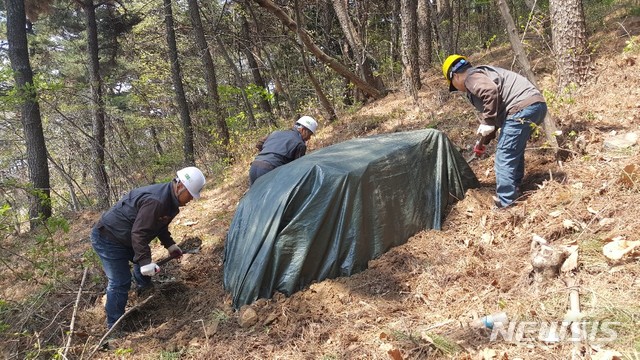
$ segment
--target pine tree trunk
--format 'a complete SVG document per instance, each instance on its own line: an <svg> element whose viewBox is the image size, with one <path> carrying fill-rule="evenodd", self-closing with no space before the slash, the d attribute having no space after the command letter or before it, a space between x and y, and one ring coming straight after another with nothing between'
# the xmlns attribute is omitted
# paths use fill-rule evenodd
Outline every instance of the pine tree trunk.
<svg viewBox="0 0 640 360"><path fill-rule="evenodd" d="M265 51L265 47L261 42L261 37L257 37L255 42L253 42L255 52L259 58L261 57L265 59L268 66L273 88L274 103L280 117L294 117L293 112L295 111L295 107L290 98L285 90L276 67L275 66L269 52ZM250 0L245 0L245 8L251 16L252 21L257 28L258 24L258 21L252 6ZM280 106L282 98L283 98L289 108L285 109Z"/></svg>
<svg viewBox="0 0 640 360"><path fill-rule="evenodd" d="M455 49L453 43L454 43L453 38L454 33L453 30L453 12L449 0L437 0L438 35L442 51L447 55L454 53Z"/></svg>
<svg viewBox="0 0 640 360"><path fill-rule="evenodd" d="M390 38L391 44L390 55L394 63L401 60L400 50L401 48L401 37L400 22L401 24L400 15L400 0L391 0L392 11L390 25Z"/></svg>
<svg viewBox="0 0 640 360"><path fill-rule="evenodd" d="M526 53L522 44L517 30L509 9L508 6L504 0L496 0L504 21L506 25L509 38L512 48L520 65L520 68L523 70L525 77L537 87L537 82L534 75Z"/></svg>
<svg viewBox="0 0 640 360"><path fill-rule="evenodd" d="M403 75L403 81L405 92L412 97L414 104L418 104L418 91L421 87L420 76L420 71L418 59L417 24L417 0L401 0L401 22L402 44L402 59L404 68Z"/></svg>
<svg viewBox="0 0 640 360"><path fill-rule="evenodd" d="M227 63L227 65L231 68L235 78L237 85L241 92L242 98L245 105L245 109L248 117L250 127L255 128L257 125L253 112L252 107L245 90L246 85L238 68L229 55L227 51L226 46L219 36L216 36L216 41L220 52Z"/></svg>
<svg viewBox="0 0 640 360"><path fill-rule="evenodd" d="M431 28L431 7L428 0L418 1L417 13L418 19L418 34L419 56L419 64L422 71L426 71L431 66L433 49L432 44L433 41Z"/></svg>
<svg viewBox="0 0 640 360"><path fill-rule="evenodd" d="M34 191L29 193L30 204L29 211L31 229L35 228L42 221L51 217L52 211L50 197L50 177L47 159L47 153L36 89L33 85L33 74L30 62L27 42L25 9L23 0L5 0L7 23L8 52L21 106L21 117L25 139L27 154L27 163L29 170L29 179Z"/></svg>
<svg viewBox="0 0 640 360"><path fill-rule="evenodd" d="M337 115L334 108L324 93L320 84L320 83L313 74L307 60L305 53L304 46L300 45L300 49L303 65L311 82L313 86L319 101L325 111L328 115L327 117L330 122L332 122L337 119ZM298 25L298 34L300 42L302 42L301 35L302 32L301 27L302 23L301 18L298 1L294 0L295 7L296 11L296 18Z"/></svg>
<svg viewBox="0 0 640 360"><path fill-rule="evenodd" d="M221 110L216 71L209 47L205 37L197 0L188 0L188 8L195 37L199 52L201 62L203 66L204 77L207 90L207 98L211 100L206 102L205 107L209 112L208 117L213 118L217 130L218 136L225 148L228 146L230 139L229 130L225 119ZM225 149L225 158L227 150Z"/></svg>
<svg viewBox="0 0 640 360"><path fill-rule="evenodd" d="M549 5L551 20L553 47L557 63L557 68L558 87L563 88L571 84L582 85L587 79L592 66L590 54L588 47L584 14L581 0L550 0Z"/></svg>
<svg viewBox="0 0 640 360"><path fill-rule="evenodd" d="M83 5L87 30L87 49L89 76L91 92L92 137L93 141L91 146L92 150L92 174L96 191L97 200L96 207L101 210L107 209L110 205L110 196L109 183L105 167L105 108L102 93L102 80L100 73L99 55L97 27L95 9L93 4L93 0L84 0Z"/></svg>
<svg viewBox="0 0 640 360"><path fill-rule="evenodd" d="M193 139L193 128L182 81L181 70L179 62L174 26L171 0L163 0L165 18L166 38L169 51L169 59L171 66L172 80L174 87L175 95L184 134L183 143L184 161L186 165L195 165L195 155Z"/></svg>
<svg viewBox="0 0 640 360"><path fill-rule="evenodd" d="M254 84L261 88L266 90L266 84L262 76L258 62L252 48L257 50L252 39L254 38L253 31L252 33L248 20L243 15L240 20L242 24L242 33L246 44L243 48L244 53L253 78ZM267 123L270 125L275 126L276 124L271 106L267 98L260 97L259 105L262 110L267 116Z"/></svg>

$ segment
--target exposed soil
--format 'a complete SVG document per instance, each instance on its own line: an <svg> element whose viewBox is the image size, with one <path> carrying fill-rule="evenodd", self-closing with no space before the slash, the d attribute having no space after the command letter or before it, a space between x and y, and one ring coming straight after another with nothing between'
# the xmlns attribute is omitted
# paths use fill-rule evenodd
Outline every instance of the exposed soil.
<svg viewBox="0 0 640 360"><path fill-rule="evenodd" d="M614 135L640 131L640 50L622 52L629 37L615 22L624 22L627 32L640 33L640 20L633 18L609 20L610 26L591 40L598 45L592 80L569 96L549 100L551 113L564 133L560 140L570 156L558 163L541 135L528 144L524 197L517 205L500 211L491 210L495 183L492 152L471 164L483 187L468 192L466 198L450 208L442 231L425 230L370 263L367 270L353 276L322 281L288 297L278 294L271 299L261 299L250 306L256 313L253 326L240 327L238 312L232 309L229 295L222 289L223 242L238 202L246 190L249 153L218 186L208 186L202 200L187 205L171 226L175 239L192 252L164 265L151 299L131 312L119 326L125 333L111 343L111 349L97 351L93 358L180 359L395 359L453 358L464 359L529 359L606 358L606 349L619 351L629 359L640 358L639 314L640 264L638 254L630 253L615 263L604 256L601 248L617 236L636 241L640 231L638 169L625 176L623 170L628 164L640 168L638 145L620 150L606 149L602 142ZM2 264L2 297L10 310L1 310L12 327L0 335L2 354L5 358L51 357L51 349L63 349L83 271L90 227L100 214L83 212L72 219L72 230L56 238L69 249L64 276L75 281L65 282L38 301L32 300L42 286L33 278L20 280L22 262L17 241L35 242L23 237L6 239L1 246L13 249ZM358 136L436 126L446 134L465 151L472 145L477 122L470 106L458 95L449 95L437 70L426 73L418 107L402 94L394 93L333 124L323 124L320 133L309 143L312 150ZM92 262L79 302L68 358L87 358L104 334L103 292L105 283L101 268ZM570 308L570 289L579 290L580 306L590 332L594 322L616 321L614 341L601 341L607 334L600 327L584 342L539 340L540 322L561 322ZM531 260L534 234L544 239L552 246L578 246L578 266L547 278L534 271ZM521 339L490 339L491 330L470 327L468 323L486 314L505 311L513 322L532 321ZM510 52L505 48L474 55L472 62L511 66ZM547 58L535 59L542 87L551 87L551 66ZM149 294L138 298L132 291L130 308L142 302ZM159 246L154 247L154 259L162 259L167 253ZM577 287L568 287L565 280L574 281Z"/></svg>

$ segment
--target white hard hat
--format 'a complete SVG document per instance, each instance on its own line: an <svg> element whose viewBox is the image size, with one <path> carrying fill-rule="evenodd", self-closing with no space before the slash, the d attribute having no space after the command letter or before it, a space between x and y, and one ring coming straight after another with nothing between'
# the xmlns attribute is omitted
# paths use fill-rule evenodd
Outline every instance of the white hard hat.
<svg viewBox="0 0 640 360"><path fill-rule="evenodd" d="M296 124L302 125L313 133L315 133L318 125L315 119L310 116L303 116L297 120Z"/></svg>
<svg viewBox="0 0 640 360"><path fill-rule="evenodd" d="M200 192L205 184L206 182L205 178L202 172L196 167L187 167L177 171L177 176L180 182L183 183L186 188L195 200L200 198Z"/></svg>

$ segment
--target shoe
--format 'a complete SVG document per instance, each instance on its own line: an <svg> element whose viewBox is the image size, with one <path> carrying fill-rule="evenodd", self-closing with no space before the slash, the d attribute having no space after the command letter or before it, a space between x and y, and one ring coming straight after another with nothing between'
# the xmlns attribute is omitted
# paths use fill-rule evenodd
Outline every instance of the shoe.
<svg viewBox="0 0 640 360"><path fill-rule="evenodd" d="M136 288L136 294L139 299L148 297L149 296L154 293L155 287L153 283L150 284L146 286Z"/></svg>
<svg viewBox="0 0 640 360"><path fill-rule="evenodd" d="M492 198L494 203L493 210L498 210L510 207L516 203L514 202L513 202L507 205L503 205L497 196L493 196Z"/></svg>
<svg viewBox="0 0 640 360"><path fill-rule="evenodd" d="M100 347L104 351L113 350L118 348L118 345L122 339L126 336L125 332L119 329L116 329L112 331L102 343Z"/></svg>

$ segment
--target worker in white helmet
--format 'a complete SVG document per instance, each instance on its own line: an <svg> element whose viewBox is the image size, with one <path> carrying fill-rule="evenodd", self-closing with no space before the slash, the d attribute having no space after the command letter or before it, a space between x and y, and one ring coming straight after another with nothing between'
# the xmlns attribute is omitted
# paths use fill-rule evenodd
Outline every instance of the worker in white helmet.
<svg viewBox="0 0 640 360"><path fill-rule="evenodd" d="M178 171L175 179L169 182L151 185L135 189L129 192L110 209L104 213L94 226L91 233L92 246L99 257L108 280L105 306L108 329L124 314L131 282L130 262L133 262L133 274L138 292L143 292L152 287L151 277L160 271L159 267L152 259L149 243L157 237L172 257L181 257L182 251L173 239L168 229L168 225L179 212L179 208L186 205L193 199L199 199L201 191L206 181L202 172L197 167L187 167Z"/></svg>
<svg viewBox="0 0 640 360"><path fill-rule="evenodd" d="M305 155L306 153L306 143L317 130L318 124L315 119L310 116L302 116L297 120L292 129L281 131L275 131L257 143L256 147L260 152L255 158L251 165L249 173L249 182L251 186L256 180L256 179L279 166L286 164Z"/></svg>

